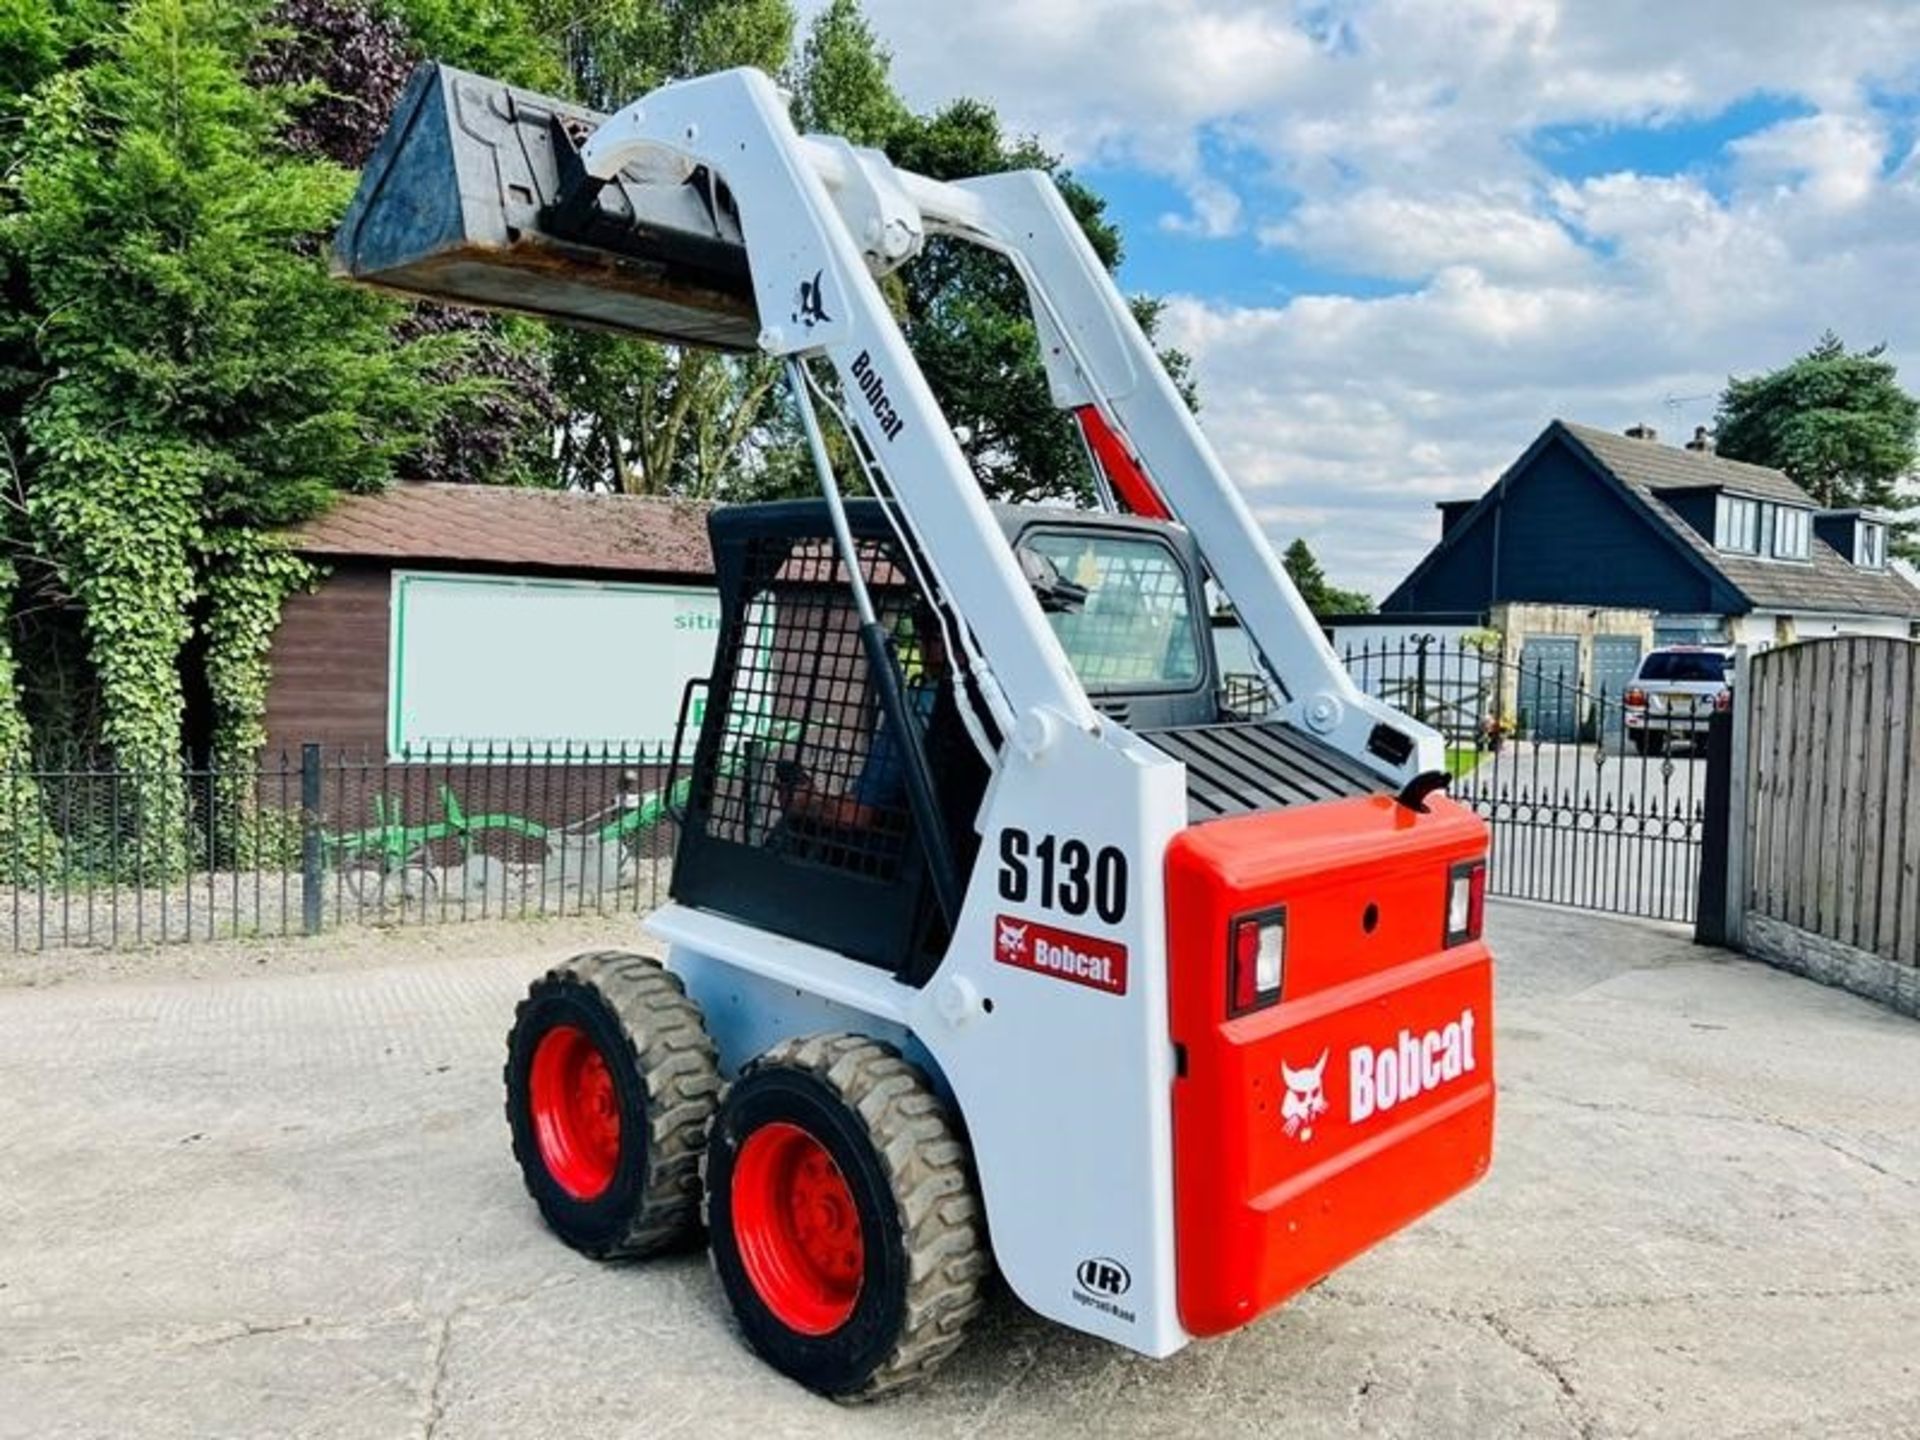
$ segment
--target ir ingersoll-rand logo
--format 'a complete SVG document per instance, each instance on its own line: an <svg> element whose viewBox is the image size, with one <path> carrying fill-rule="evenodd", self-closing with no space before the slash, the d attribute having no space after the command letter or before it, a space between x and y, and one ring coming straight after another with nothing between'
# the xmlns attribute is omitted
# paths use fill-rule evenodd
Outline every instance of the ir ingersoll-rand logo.
<svg viewBox="0 0 1920 1440"><path fill-rule="evenodd" d="M1130 1324L1138 1320L1135 1311L1120 1302L1131 1288L1132 1278L1130 1271L1124 1263L1109 1256L1095 1256L1082 1260L1076 1268L1072 1295L1079 1304L1112 1316Z"/></svg>
<svg viewBox="0 0 1920 1440"><path fill-rule="evenodd" d="M1128 977L1126 947L1121 943L1000 915L996 922L994 956L1000 963L1116 995L1126 994Z"/></svg>

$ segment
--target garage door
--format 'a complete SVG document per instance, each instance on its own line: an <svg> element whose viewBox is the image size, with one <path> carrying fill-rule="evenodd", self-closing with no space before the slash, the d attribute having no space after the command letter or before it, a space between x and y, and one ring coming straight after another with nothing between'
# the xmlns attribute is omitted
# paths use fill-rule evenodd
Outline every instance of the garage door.
<svg viewBox="0 0 1920 1440"><path fill-rule="evenodd" d="M1572 741L1576 736L1578 685L1578 641L1573 637L1524 637L1518 699L1521 722L1535 738L1554 742Z"/></svg>
<svg viewBox="0 0 1920 1440"><path fill-rule="evenodd" d="M1617 705L1637 671L1641 656L1641 642L1639 636L1598 636L1593 641L1592 674L1590 689L1612 705Z"/></svg>

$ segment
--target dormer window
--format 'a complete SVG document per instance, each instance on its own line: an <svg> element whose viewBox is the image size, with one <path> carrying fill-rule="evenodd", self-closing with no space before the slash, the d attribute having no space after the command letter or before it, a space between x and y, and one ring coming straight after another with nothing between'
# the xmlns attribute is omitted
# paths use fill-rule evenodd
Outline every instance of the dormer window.
<svg viewBox="0 0 1920 1440"><path fill-rule="evenodd" d="M1872 522L1862 522L1857 528L1855 564L1862 569L1885 569L1888 563L1887 544L1887 528L1884 524Z"/></svg>
<svg viewBox="0 0 1920 1440"><path fill-rule="evenodd" d="M1805 560L1810 556L1811 510L1782 506L1768 506L1771 525L1771 553L1776 559Z"/></svg>
<svg viewBox="0 0 1920 1440"><path fill-rule="evenodd" d="M1723 551L1783 560L1808 560L1813 518L1810 510L1723 493L1717 497L1715 517L1715 545Z"/></svg>
<svg viewBox="0 0 1920 1440"><path fill-rule="evenodd" d="M1723 493L1717 498L1715 544L1722 550L1756 555L1760 551L1759 504L1753 500Z"/></svg>

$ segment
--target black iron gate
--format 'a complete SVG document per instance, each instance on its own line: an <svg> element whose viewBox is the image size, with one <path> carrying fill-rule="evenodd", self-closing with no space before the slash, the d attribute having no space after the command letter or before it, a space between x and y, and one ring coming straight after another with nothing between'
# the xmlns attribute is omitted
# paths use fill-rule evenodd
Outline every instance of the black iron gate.
<svg viewBox="0 0 1920 1440"><path fill-rule="evenodd" d="M1417 636L1398 643L1348 648L1341 657L1360 686L1441 732L1446 741L1453 796L1480 812L1492 829L1489 888L1497 895L1683 923L1694 917L1706 795L1706 727L1713 701L1691 703L1652 719L1631 693L1603 679L1593 684L1593 642L1568 639L1551 647L1530 646L1514 661L1497 635L1480 644ZM1602 656L1601 675L1613 669Z"/></svg>

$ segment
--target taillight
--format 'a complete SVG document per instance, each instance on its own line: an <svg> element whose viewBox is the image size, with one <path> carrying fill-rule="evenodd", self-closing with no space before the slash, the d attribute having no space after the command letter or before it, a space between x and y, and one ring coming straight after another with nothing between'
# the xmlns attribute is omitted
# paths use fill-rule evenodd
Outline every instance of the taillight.
<svg viewBox="0 0 1920 1440"><path fill-rule="evenodd" d="M1629 708L1645 708L1647 701L1646 691L1638 688L1629 688L1625 693L1623 699L1624 705Z"/></svg>
<svg viewBox="0 0 1920 1440"><path fill-rule="evenodd" d="M1449 873L1444 945L1450 947L1480 938L1483 931L1485 902L1486 864L1484 860L1475 860L1454 866Z"/></svg>
<svg viewBox="0 0 1920 1440"><path fill-rule="evenodd" d="M1716 711L1724 712L1731 709L1731 690L1721 690L1714 696L1713 707Z"/></svg>
<svg viewBox="0 0 1920 1440"><path fill-rule="evenodd" d="M1286 913L1283 908L1237 918L1233 923L1230 940L1229 1015L1237 1016L1272 1005L1279 1000L1284 976L1286 937Z"/></svg>

